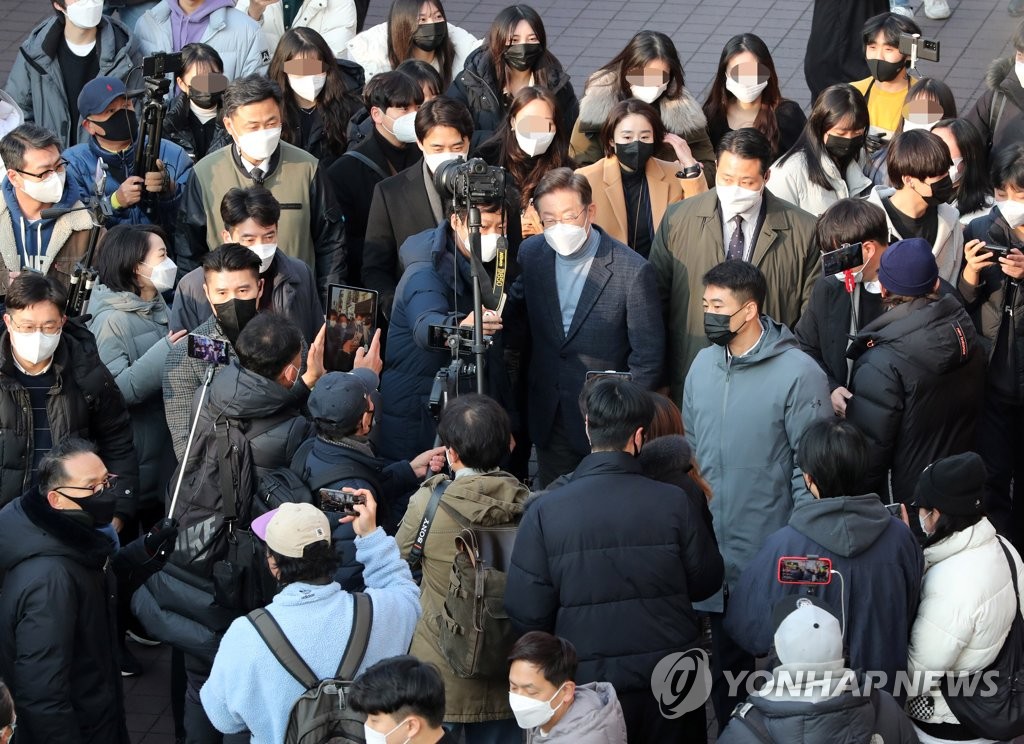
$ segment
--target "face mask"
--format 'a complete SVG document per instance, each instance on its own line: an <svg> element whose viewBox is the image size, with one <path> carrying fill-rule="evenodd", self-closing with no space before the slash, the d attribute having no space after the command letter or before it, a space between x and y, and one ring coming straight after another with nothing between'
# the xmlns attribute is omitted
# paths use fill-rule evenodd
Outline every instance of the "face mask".
<svg viewBox="0 0 1024 744"><path fill-rule="evenodd" d="M998 200L994 203L998 208L1000 213L1010 227L1015 229L1024 223L1024 202L1020 202L1012 200Z"/></svg>
<svg viewBox="0 0 1024 744"><path fill-rule="evenodd" d="M257 299L242 299L234 298L221 303L211 305L226 336L231 343L235 344L239 335L246 325L257 314Z"/></svg>
<svg viewBox="0 0 1024 744"><path fill-rule="evenodd" d="M919 524L922 532L927 539L931 537L936 533L933 531L929 532L926 527L926 517L919 516Z"/></svg>
<svg viewBox="0 0 1024 744"><path fill-rule="evenodd" d="M1014 67L1015 73L1018 80L1023 87L1024 85L1024 62L1016 61Z"/></svg>
<svg viewBox="0 0 1024 744"><path fill-rule="evenodd" d="M194 101L190 99L189 106L191 111L201 124L205 124L216 118L218 112L217 108L207 109L202 108Z"/></svg>
<svg viewBox="0 0 1024 744"><path fill-rule="evenodd" d="M30 364L35 365L52 357L62 336L60 331L53 334L46 334L41 331L37 331L30 333L23 333L11 330L10 334L12 347L20 357Z"/></svg>
<svg viewBox="0 0 1024 744"><path fill-rule="evenodd" d="M648 161L653 155L654 151L654 147L653 143L647 143L636 140L632 142L623 144L619 143L615 143L615 154L620 163L634 172L640 171L644 169Z"/></svg>
<svg viewBox="0 0 1024 744"><path fill-rule="evenodd" d="M191 88L188 97L191 104L194 104L193 111L197 108L204 111L210 111L214 112L219 108L222 98L223 93L207 93L196 91Z"/></svg>
<svg viewBox="0 0 1024 744"><path fill-rule="evenodd" d="M125 109L113 114L105 122L92 122L99 125L105 132L100 137L113 142L121 142L134 140L137 129L137 119L135 111L131 109Z"/></svg>
<svg viewBox="0 0 1024 744"><path fill-rule="evenodd" d="M522 134L518 130L514 130L515 137L519 146L528 157L535 157L546 152L549 148L555 136L555 132Z"/></svg>
<svg viewBox="0 0 1024 744"><path fill-rule="evenodd" d="M725 346L736 337L740 329L734 331L730 329L731 318L744 309L742 307L733 314L704 313L704 328L706 336L711 343L721 346Z"/></svg>
<svg viewBox="0 0 1024 744"><path fill-rule="evenodd" d="M750 84L744 84L731 78L727 74L725 82L726 90L733 94L740 101L746 103L751 103L758 99L768 85L768 80L762 83Z"/></svg>
<svg viewBox="0 0 1024 744"><path fill-rule="evenodd" d="M951 180L954 185L958 184L962 177L960 170L960 166L963 162L963 157L958 157L953 159L953 164L949 171Z"/></svg>
<svg viewBox="0 0 1024 744"><path fill-rule="evenodd" d="M894 80L905 66L905 62L891 62L879 59L868 59L866 62L872 77L878 82L890 82Z"/></svg>
<svg viewBox="0 0 1024 744"><path fill-rule="evenodd" d="M155 289L159 292L167 291L173 287L177 272L177 267L173 260L169 258L165 258L156 267L150 267L146 264L142 264L151 270L149 278Z"/></svg>
<svg viewBox="0 0 1024 744"><path fill-rule="evenodd" d="M406 723L408 719L405 719L387 733L378 732L370 728L368 724L364 723L364 739L366 744L387 744L387 737ZM403 743L406 744L411 740L406 738Z"/></svg>
<svg viewBox="0 0 1024 744"><path fill-rule="evenodd" d="M508 65L517 71L524 72L533 68L535 64L544 53L544 47L539 43L525 43L510 45L506 47L503 53L503 58Z"/></svg>
<svg viewBox="0 0 1024 744"><path fill-rule="evenodd" d="M849 138L832 135L826 135L825 148L829 155L836 159L841 161L851 159L857 155L864 144L864 137L861 136Z"/></svg>
<svg viewBox="0 0 1024 744"><path fill-rule="evenodd" d="M544 229L544 236L550 247L558 254L564 257L572 256L583 246L587 238L587 230L579 225L559 223Z"/></svg>
<svg viewBox="0 0 1024 744"><path fill-rule="evenodd" d="M947 203L952 196L953 190L952 181L948 173L938 181L928 184L931 190L930 196L920 195L927 205L934 206L943 203Z"/></svg>
<svg viewBox="0 0 1024 744"><path fill-rule="evenodd" d="M412 43L420 49L424 51L433 52L440 48L446 40L448 35L447 22L441 21L432 23L420 24L412 37Z"/></svg>
<svg viewBox="0 0 1024 744"><path fill-rule="evenodd" d="M908 119L904 118L903 121L903 131L905 132L917 130L922 130L931 131L938 122L938 120L929 124L916 123Z"/></svg>
<svg viewBox="0 0 1024 744"><path fill-rule="evenodd" d="M251 158L262 161L270 157L278 148L282 131L281 127L265 129L245 133L237 137L236 142L240 151Z"/></svg>
<svg viewBox="0 0 1024 744"><path fill-rule="evenodd" d="M30 181L22 177L22 191L31 198L42 203L58 203L63 196L66 178L66 171L62 173L54 173L41 181Z"/></svg>
<svg viewBox="0 0 1024 744"><path fill-rule="evenodd" d="M558 709L549 705L561 692L564 687L564 682L548 701L538 700L511 692L509 694L509 704L514 714L518 726L523 729L533 729L548 723ZM562 707L561 701L558 707Z"/></svg>
<svg viewBox="0 0 1024 744"><path fill-rule="evenodd" d="M755 191L738 186L717 186L716 190L723 213L727 216L732 216L746 212L760 202L762 195L762 191Z"/></svg>
<svg viewBox="0 0 1024 744"><path fill-rule="evenodd" d="M102 0L79 0L76 4L66 6L67 19L76 26L83 29L90 29L95 28L99 24L102 17L103 5Z"/></svg>
<svg viewBox="0 0 1024 744"><path fill-rule="evenodd" d="M327 73L322 73L315 75L296 75L288 74L287 76L290 86L295 94L301 98L310 101L314 101L320 93L324 87L326 82Z"/></svg>
<svg viewBox="0 0 1024 744"><path fill-rule="evenodd" d="M103 526L111 523L115 513L117 501L117 496L113 490L105 488L99 492L85 498L74 498L73 500L80 506L82 511L91 517L94 526Z"/></svg>
<svg viewBox="0 0 1024 744"><path fill-rule="evenodd" d="M668 84L664 83L658 86L647 86L631 85L630 88L632 96L646 103L651 104L658 99L667 88Z"/></svg>
<svg viewBox="0 0 1024 744"><path fill-rule="evenodd" d="M498 234L481 234L481 260L485 263L493 261L497 255L498 241L501 236Z"/></svg>
<svg viewBox="0 0 1024 744"><path fill-rule="evenodd" d="M261 260L260 273L264 273L269 269L277 250L277 243L272 244L256 244L248 246Z"/></svg>
<svg viewBox="0 0 1024 744"><path fill-rule="evenodd" d="M462 157L462 154L454 153L442 152L444 153L424 153L423 158L429 171L433 174L443 164L449 161Z"/></svg>
<svg viewBox="0 0 1024 744"><path fill-rule="evenodd" d="M392 118L393 128L390 132L399 142L409 144L416 141L415 126L416 112L411 112L396 118Z"/></svg>

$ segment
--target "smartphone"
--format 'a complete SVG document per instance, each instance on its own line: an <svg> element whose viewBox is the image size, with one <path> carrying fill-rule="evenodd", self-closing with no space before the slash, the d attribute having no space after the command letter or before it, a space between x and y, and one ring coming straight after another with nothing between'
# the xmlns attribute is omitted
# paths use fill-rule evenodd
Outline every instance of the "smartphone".
<svg viewBox="0 0 1024 744"><path fill-rule="evenodd" d="M602 371L592 370L586 372L585 378L585 382L588 382L593 379L604 377L610 377L623 379L628 381L632 381L632 373L627 371L620 371L608 370Z"/></svg>
<svg viewBox="0 0 1024 744"><path fill-rule="evenodd" d="M1003 258L1007 257L1011 249L1009 247L990 244L987 244L982 250L992 253L994 258Z"/></svg>
<svg viewBox="0 0 1024 744"><path fill-rule="evenodd" d="M919 35L902 33L899 40L899 52L908 56L914 55L914 48L916 45L916 59L923 60L934 62L938 62L940 58L940 41L924 38Z"/></svg>
<svg viewBox="0 0 1024 744"><path fill-rule="evenodd" d="M834 250L822 253L823 276L833 276L864 265L862 242L851 244L843 244Z"/></svg>
<svg viewBox="0 0 1024 744"><path fill-rule="evenodd" d="M893 516L902 520L902 503L894 503L892 504L886 504L885 507L889 513Z"/></svg>
<svg viewBox="0 0 1024 744"><path fill-rule="evenodd" d="M365 504L365 497L360 495L343 490L329 489L324 488L319 490L320 502L320 510L325 511L338 512L348 516L355 516L358 514L353 507L356 504Z"/></svg>
<svg viewBox="0 0 1024 744"><path fill-rule="evenodd" d="M216 340L203 335L191 333L188 335L187 352L190 357L213 364L224 365L228 364L229 358L229 342L222 340Z"/></svg>
<svg viewBox="0 0 1024 744"><path fill-rule="evenodd" d="M449 337L454 333L456 329L452 327L438 324L431 324L428 328L428 337L427 341L429 349L440 351L450 351L451 347L448 344ZM459 336L462 344L472 344L474 333L473 327L464 327L460 326L458 329Z"/></svg>
<svg viewBox="0 0 1024 744"><path fill-rule="evenodd" d="M160 76L167 74L178 74L181 72L182 58L182 52L164 52L149 56L143 58L143 75L147 77Z"/></svg>
<svg viewBox="0 0 1024 744"><path fill-rule="evenodd" d="M826 585L831 583L832 563L830 559L811 556L801 556L799 557L780 557L778 564L778 582L785 584L816 585Z"/></svg>
<svg viewBox="0 0 1024 744"><path fill-rule="evenodd" d="M378 299L378 291L348 286L332 284L328 289L327 324L324 352L324 367L329 371L351 371L358 348L368 348L377 327Z"/></svg>

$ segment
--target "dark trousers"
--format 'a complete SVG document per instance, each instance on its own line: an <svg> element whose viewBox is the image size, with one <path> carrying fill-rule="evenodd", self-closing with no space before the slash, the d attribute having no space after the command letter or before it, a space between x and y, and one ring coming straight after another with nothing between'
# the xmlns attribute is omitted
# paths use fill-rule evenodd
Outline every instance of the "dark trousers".
<svg viewBox="0 0 1024 744"><path fill-rule="evenodd" d="M704 706L675 719L667 719L661 713L657 700L650 689L617 693L626 724L628 744L702 744L707 741L707 727L706 714Z"/></svg>
<svg viewBox="0 0 1024 744"><path fill-rule="evenodd" d="M247 732L236 734L223 734L216 729L209 720L202 706L199 693L202 686L208 678L212 666L207 661L193 656L185 655L187 683L184 706L185 744L247 744L252 736Z"/></svg>
<svg viewBox="0 0 1024 744"><path fill-rule="evenodd" d="M988 476L985 492L985 511L998 532L1010 540L1019 551L1024 547L1024 493L1021 500L1014 498L1017 488L1024 488L1024 406L1006 402L990 391L986 395L983 413L978 432L978 451L985 463Z"/></svg>
<svg viewBox="0 0 1024 744"><path fill-rule="evenodd" d="M746 686L747 676L755 671L755 657L742 649L723 629L724 613L710 613L712 636L712 699L720 733L728 723L731 714L736 705L746 699ZM729 680L735 680L740 674L740 683L730 695ZM730 672L730 677L726 679L725 672Z"/></svg>
<svg viewBox="0 0 1024 744"><path fill-rule="evenodd" d="M575 450L570 442L560 408L555 415L548 441L544 446L537 445L538 474L537 478L542 488L546 488L559 477L573 472L584 457Z"/></svg>

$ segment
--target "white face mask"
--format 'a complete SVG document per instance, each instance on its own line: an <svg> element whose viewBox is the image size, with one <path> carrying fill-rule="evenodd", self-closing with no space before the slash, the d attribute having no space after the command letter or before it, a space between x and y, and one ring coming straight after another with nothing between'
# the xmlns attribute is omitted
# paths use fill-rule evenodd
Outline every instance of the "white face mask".
<svg viewBox="0 0 1024 744"><path fill-rule="evenodd" d="M498 234L481 234L481 260L486 263L494 260L497 254L498 242L501 236Z"/></svg>
<svg viewBox="0 0 1024 744"><path fill-rule="evenodd" d="M994 203L999 209L999 211L1010 227L1015 229L1024 223L1024 202L1020 202L1012 200L998 200Z"/></svg>
<svg viewBox="0 0 1024 744"><path fill-rule="evenodd" d="M957 157L952 159L953 164L950 169L950 177L954 185L957 185L962 177L960 170L960 166L963 162L963 157Z"/></svg>
<svg viewBox="0 0 1024 744"><path fill-rule="evenodd" d="M217 117L217 108L216 106L210 109L205 109L198 106L192 101L190 99L189 106L191 111L202 124L204 124Z"/></svg>
<svg viewBox="0 0 1024 744"><path fill-rule="evenodd" d="M275 242L274 244L256 244L248 246L261 260L260 273L265 273L269 268L275 256L278 247Z"/></svg>
<svg viewBox="0 0 1024 744"><path fill-rule="evenodd" d="M364 723L364 736L365 744L388 744L387 737L407 722L408 719L405 719L387 733L378 732L370 728L368 724ZM402 744L406 744L411 740L407 737Z"/></svg>
<svg viewBox="0 0 1024 744"><path fill-rule="evenodd" d="M717 185L716 190L724 216L729 217L746 212L760 202L763 191L756 191L737 186L731 186Z"/></svg>
<svg viewBox="0 0 1024 744"><path fill-rule="evenodd" d="M269 129L263 129L242 134L236 137L237 145L240 151L251 159L262 161L270 157L278 148L282 131L281 126Z"/></svg>
<svg viewBox="0 0 1024 744"><path fill-rule="evenodd" d="M538 700L511 692L509 694L509 703L519 727L523 729L533 729L548 723L558 708L552 708L550 704L561 692L564 687L564 682L548 701ZM562 707L561 701L558 707Z"/></svg>
<svg viewBox="0 0 1024 744"><path fill-rule="evenodd" d="M631 85L630 89L633 97L638 99L646 103L651 104L658 99L667 88L668 84L664 83L658 86L647 86Z"/></svg>
<svg viewBox="0 0 1024 744"><path fill-rule="evenodd" d="M167 291L173 287L177 272L177 267L172 259L165 257L159 264L154 267L145 264L141 264L150 269L150 274L149 278L155 289L159 292Z"/></svg>
<svg viewBox="0 0 1024 744"><path fill-rule="evenodd" d="M423 158L431 174L435 173L441 165L449 161L463 157L462 153L455 153L444 152L440 153L423 153Z"/></svg>
<svg viewBox="0 0 1024 744"><path fill-rule="evenodd" d="M416 141L415 124L416 112L411 112L396 118L392 118L393 126L391 133L399 142L409 144Z"/></svg>
<svg viewBox="0 0 1024 744"><path fill-rule="evenodd" d="M740 101L746 103L751 103L758 99L768 85L768 81L754 84L745 84L735 80L727 75L725 82L726 89L736 97Z"/></svg>
<svg viewBox="0 0 1024 744"><path fill-rule="evenodd" d="M1024 62L1016 61L1014 67L1015 73L1018 80L1023 87L1024 85Z"/></svg>
<svg viewBox="0 0 1024 744"><path fill-rule="evenodd" d="M61 331L51 334L46 334L41 331L26 333L17 332L12 329L10 335L13 349L21 358L30 364L35 365L52 357L60 340Z"/></svg>
<svg viewBox="0 0 1024 744"><path fill-rule="evenodd" d="M922 130L931 131L934 126L938 123L938 120L929 124L916 123L908 119L904 118L903 123L903 130L904 132L916 130Z"/></svg>
<svg viewBox="0 0 1024 744"><path fill-rule="evenodd" d="M90 29L95 28L99 24L102 17L103 7L103 0L79 0L78 2L67 6L66 11L68 20L76 26L83 29Z"/></svg>
<svg viewBox="0 0 1024 744"><path fill-rule="evenodd" d="M564 257L572 256L583 246L587 239L587 229L574 224L558 223L550 227L544 229L544 235L547 242L555 252Z"/></svg>
<svg viewBox="0 0 1024 744"><path fill-rule="evenodd" d="M288 74L287 76L290 86L295 94L301 98L310 101L314 101L320 93L324 87L326 82L326 73L312 75L298 75Z"/></svg>
<svg viewBox="0 0 1024 744"><path fill-rule="evenodd" d="M51 204L59 202L63 195L65 187L66 171L62 173L54 173L41 181L30 181L22 176L22 191L31 198L39 202Z"/></svg>
<svg viewBox="0 0 1024 744"><path fill-rule="evenodd" d="M922 532L926 537L930 538L935 534L934 531L929 532L926 526L926 517L919 516L919 524Z"/></svg>
<svg viewBox="0 0 1024 744"><path fill-rule="evenodd" d="M549 148L555 136L555 132L542 132L525 134L521 133L516 129L514 132L516 140L519 146L528 157L535 157L546 152Z"/></svg>

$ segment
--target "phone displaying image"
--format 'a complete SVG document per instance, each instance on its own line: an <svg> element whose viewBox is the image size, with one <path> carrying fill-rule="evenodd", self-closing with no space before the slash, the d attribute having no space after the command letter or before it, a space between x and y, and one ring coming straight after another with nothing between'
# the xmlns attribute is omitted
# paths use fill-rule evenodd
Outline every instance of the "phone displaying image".
<svg viewBox="0 0 1024 744"><path fill-rule="evenodd" d="M324 366L329 371L352 371L356 353L359 348L368 348L377 326L378 292L374 290L331 284L328 290L327 325L324 353Z"/></svg>
<svg viewBox="0 0 1024 744"><path fill-rule="evenodd" d="M822 253L823 276L833 276L864 265L862 242L851 244L844 244L832 251Z"/></svg>
<svg viewBox="0 0 1024 744"><path fill-rule="evenodd" d="M448 338L455 333L456 329L452 327L438 324L432 324L428 326L428 336L427 343L429 348L433 350L444 351L450 351L448 344ZM460 326L457 330L462 344L471 344L473 340L474 330L472 327L464 327Z"/></svg>
<svg viewBox="0 0 1024 744"><path fill-rule="evenodd" d="M323 511L337 512L347 516L355 516L358 514L353 507L357 504L365 504L365 497L354 493L350 493L344 490L328 489L324 488L319 490L320 502L320 509Z"/></svg>
<svg viewBox="0 0 1024 744"><path fill-rule="evenodd" d="M229 342L222 340L216 340L203 335L190 333L187 338L187 354L191 357L207 363L222 365L228 364L229 358Z"/></svg>
<svg viewBox="0 0 1024 744"><path fill-rule="evenodd" d="M798 556L796 557L780 557L778 565L778 582L785 584L814 585L826 585L831 583L832 563L830 559L810 556Z"/></svg>
<svg viewBox="0 0 1024 744"><path fill-rule="evenodd" d="M592 370L586 372L585 381L588 382L593 379L603 377L611 377L620 378L625 380L632 381L632 373L627 371L618 371L610 370L600 371Z"/></svg>

